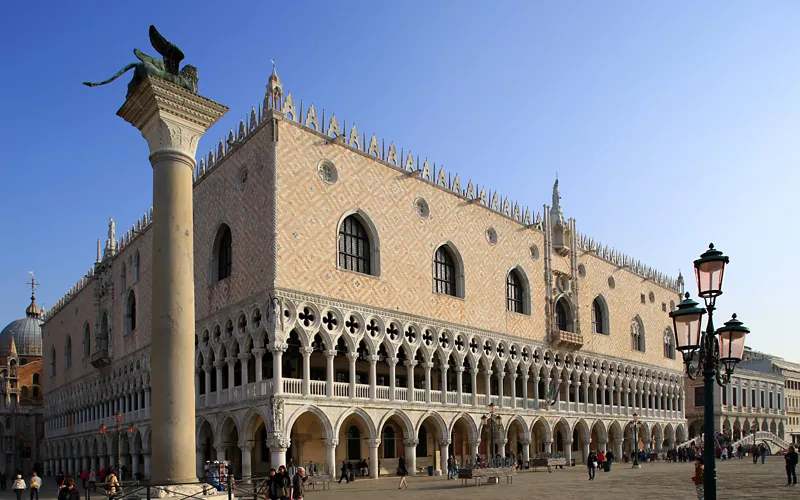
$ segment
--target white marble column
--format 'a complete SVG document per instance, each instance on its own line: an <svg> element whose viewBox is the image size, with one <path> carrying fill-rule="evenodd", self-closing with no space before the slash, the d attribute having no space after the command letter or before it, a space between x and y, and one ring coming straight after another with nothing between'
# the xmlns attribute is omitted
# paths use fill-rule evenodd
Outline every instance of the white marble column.
<svg viewBox="0 0 800 500"><path fill-rule="evenodd" d="M457 405L462 407L463 401L463 373L464 369L463 366L455 366L456 374L456 381L457 389L456 387L457 397Z"/></svg>
<svg viewBox="0 0 800 500"><path fill-rule="evenodd" d="M149 450L143 452L144 454L144 477L148 479L152 477L152 467L151 454Z"/></svg>
<svg viewBox="0 0 800 500"><path fill-rule="evenodd" d="M251 381L249 380L248 375L248 371L249 361L252 356L250 353L241 353L237 356L241 364L241 380L243 389L242 392L242 398L246 397L246 388Z"/></svg>
<svg viewBox="0 0 800 500"><path fill-rule="evenodd" d="M439 453L440 457L439 464L439 469L443 476L447 474L447 461L449 457L449 448L450 440L441 440L438 442L439 446Z"/></svg>
<svg viewBox="0 0 800 500"><path fill-rule="evenodd" d="M530 450L531 440L523 438L519 440L522 447L522 458L523 462L529 462L530 458Z"/></svg>
<svg viewBox="0 0 800 500"><path fill-rule="evenodd" d="M423 365L425 376L425 402L429 404L431 403L431 370L434 364L430 362L424 362Z"/></svg>
<svg viewBox="0 0 800 500"><path fill-rule="evenodd" d="M480 441L476 440L469 440L470 456L470 460L473 465L473 467L477 467L476 458L479 453L479 449Z"/></svg>
<svg viewBox="0 0 800 500"><path fill-rule="evenodd" d="M264 349L257 348L252 350L254 358L255 368L255 382L259 385L263 378L263 357L265 353ZM260 388L256 388L257 394L261 394L258 392Z"/></svg>
<svg viewBox="0 0 800 500"><path fill-rule="evenodd" d="M227 444L223 443L224 444L218 444L214 446L216 453L216 460L220 462L222 462L226 460L226 456Z"/></svg>
<svg viewBox="0 0 800 500"><path fill-rule="evenodd" d="M310 393L310 358L313 351L312 347L307 346L301 348L301 353L303 358L302 389L302 395L307 397Z"/></svg>
<svg viewBox="0 0 800 500"><path fill-rule="evenodd" d="M369 472L370 478L374 479L378 479L379 474L379 470L378 465L379 461L378 448L381 442L381 439L368 439L370 461L369 462Z"/></svg>
<svg viewBox="0 0 800 500"><path fill-rule="evenodd" d="M377 361L379 360L379 355L371 355L368 357L369 365L369 398L374 401L377 397L376 392L377 381L376 368Z"/></svg>
<svg viewBox="0 0 800 500"><path fill-rule="evenodd" d="M505 372L503 368L497 375L498 385L498 406L502 408L504 405L504 384Z"/></svg>
<svg viewBox="0 0 800 500"><path fill-rule="evenodd" d="M347 353L347 358L349 362L349 397L352 399L356 397L356 361L358 358L358 353L354 352Z"/></svg>
<svg viewBox="0 0 800 500"><path fill-rule="evenodd" d="M442 362L441 367L441 402L443 405L447 405L447 394L448 388L447 379L448 365Z"/></svg>
<svg viewBox="0 0 800 500"><path fill-rule="evenodd" d="M326 439L324 443L326 451L326 458L327 462L326 467L329 469L325 472L334 476L334 479L336 479L337 470L336 455L336 448L338 444L338 439Z"/></svg>
<svg viewBox="0 0 800 500"><path fill-rule="evenodd" d="M491 402L491 377L494 371L490 370L486 370L484 374L485 376L485 405L488 406Z"/></svg>
<svg viewBox="0 0 800 500"><path fill-rule="evenodd" d="M387 359L389 366L389 401L395 401L396 379L396 365L399 359L395 357L391 357Z"/></svg>
<svg viewBox="0 0 800 500"><path fill-rule="evenodd" d="M408 472L410 476L416 476L416 447L419 442L417 439L405 439L404 441L406 454L405 455Z"/></svg>
<svg viewBox="0 0 800 500"><path fill-rule="evenodd" d="M241 451L241 472L242 478L245 482L249 483L252 476L252 465L251 452L254 447L254 443L251 441L246 441L248 442L239 443L239 447Z"/></svg>
<svg viewBox="0 0 800 500"><path fill-rule="evenodd" d="M328 398L332 398L334 395L334 359L337 353L336 350L325 350L326 362L326 394Z"/></svg>
<svg viewBox="0 0 800 500"><path fill-rule="evenodd" d="M408 402L414 402L415 399L414 394L414 366L418 363L414 360L406 360L405 363L407 375L407 398Z"/></svg>
<svg viewBox="0 0 800 500"><path fill-rule="evenodd" d="M471 367L470 369L472 389L472 406L478 406L477 393L477 379L478 369L475 367Z"/></svg>
<svg viewBox="0 0 800 500"><path fill-rule="evenodd" d="M282 357L283 353L287 348L286 344L276 342L272 345L273 367L273 392L275 395L279 395L283 394L283 368Z"/></svg>

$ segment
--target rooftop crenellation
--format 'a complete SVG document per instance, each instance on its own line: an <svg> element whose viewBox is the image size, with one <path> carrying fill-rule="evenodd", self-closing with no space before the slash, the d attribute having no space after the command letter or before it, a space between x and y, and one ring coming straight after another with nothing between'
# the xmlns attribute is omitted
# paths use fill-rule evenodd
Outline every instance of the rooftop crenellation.
<svg viewBox="0 0 800 500"><path fill-rule="evenodd" d="M398 169L410 176L414 176L464 199L469 203L480 204L484 207L534 230L544 231L542 214L519 203L469 179L465 186L459 176L409 150L399 149L392 140L387 147L386 142L373 133L368 139L364 132L359 133L355 122L351 126L348 134L345 120L341 124L334 113L326 120L324 108L319 114L313 103L305 111L302 99L298 107L290 91L282 98L282 85L274 83L278 76L273 72L263 102L253 106L248 114L240 118L237 130L231 128L226 137L220 137L218 144L198 159L193 175L194 184L199 183L260 129L270 116L269 111L277 111L300 126L330 139L332 143L354 150L392 168ZM640 276L677 293L682 293L684 284L683 277L673 278L631 257L605 245L584 234L579 234L577 239L581 250ZM152 223L152 205L121 237L105 248L113 255L121 251ZM48 312L48 316L54 314L87 284L95 274L92 267ZM544 212L551 208L544 204Z"/></svg>

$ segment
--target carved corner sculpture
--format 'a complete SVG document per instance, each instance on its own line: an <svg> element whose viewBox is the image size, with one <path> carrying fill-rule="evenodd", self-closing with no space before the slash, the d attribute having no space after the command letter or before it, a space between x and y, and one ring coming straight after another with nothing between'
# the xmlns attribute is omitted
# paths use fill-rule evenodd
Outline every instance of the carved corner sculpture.
<svg viewBox="0 0 800 500"><path fill-rule="evenodd" d="M124 67L112 77L102 82L83 82L88 88L107 84L112 82L129 70L134 68L134 75L128 86L126 98L130 97L139 85L149 74L174 83L194 93L198 92L198 75L197 68L191 65L186 65L179 70L180 63L184 58L183 52L175 45L165 39L152 24L149 29L149 35L152 47L163 57L163 61L150 56L134 48L134 54L141 62L130 63Z"/></svg>

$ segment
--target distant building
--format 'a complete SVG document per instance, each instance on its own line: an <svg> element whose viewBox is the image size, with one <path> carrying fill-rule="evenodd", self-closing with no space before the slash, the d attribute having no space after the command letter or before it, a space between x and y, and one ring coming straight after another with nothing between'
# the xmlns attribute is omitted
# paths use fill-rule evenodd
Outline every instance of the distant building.
<svg viewBox="0 0 800 500"><path fill-rule="evenodd" d="M32 295L25 317L9 323L0 333L0 438L0 447L3 451L0 455L0 471L10 474L20 470L28 475L34 469L41 473L43 469L40 448L44 435L42 379L42 356L41 311L35 303L35 297Z"/></svg>

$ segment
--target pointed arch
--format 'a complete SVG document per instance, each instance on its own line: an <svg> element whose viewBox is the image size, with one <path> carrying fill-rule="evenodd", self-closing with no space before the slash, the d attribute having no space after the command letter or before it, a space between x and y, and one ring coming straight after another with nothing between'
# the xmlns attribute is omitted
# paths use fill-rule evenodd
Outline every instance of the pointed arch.
<svg viewBox="0 0 800 500"><path fill-rule="evenodd" d="M517 413L510 418L506 422L504 427L505 435L505 439L508 440L509 438L509 434L512 424L516 423L522 430L523 437L526 441L530 439L530 429L522 416Z"/></svg>
<svg viewBox="0 0 800 500"><path fill-rule="evenodd" d="M383 416L378 423L377 430L379 436L382 435L384 427L391 418L394 417L402 423L404 427L403 431L406 436L414 436L415 428L409 417L404 412L397 409L393 409Z"/></svg>
<svg viewBox="0 0 800 500"><path fill-rule="evenodd" d="M528 278L523 268L519 264L508 271L506 278L506 310L510 312L514 312L527 315L531 315L530 304L530 286Z"/></svg>
<svg viewBox="0 0 800 500"><path fill-rule="evenodd" d="M430 418L435 422L438 433L440 439L448 435L448 427L441 415L437 412L432 411L428 411L420 417L415 428L415 436L419 433L420 429L426 420Z"/></svg>
<svg viewBox="0 0 800 500"><path fill-rule="evenodd" d="M465 280L463 259L457 249L453 242L449 240L438 245L435 250L433 255L432 264L433 293L465 298Z"/></svg>
<svg viewBox="0 0 800 500"><path fill-rule="evenodd" d="M338 418L334 426L334 435L338 436L340 433L342 425L349 416L355 415L361 418L366 425L370 433L370 437L374 437L377 435L375 425L372 419L366 411L359 407L350 407Z"/></svg>
<svg viewBox="0 0 800 500"><path fill-rule="evenodd" d="M355 208L342 214L337 225L337 268L374 276L380 276L380 243L377 228L369 216L361 208Z"/></svg>
<svg viewBox="0 0 800 500"><path fill-rule="evenodd" d="M213 243L212 252L212 258L210 274L210 281L212 284L227 278L232 274L233 268L233 242L231 229L226 223L221 223L218 229Z"/></svg>
<svg viewBox="0 0 800 500"><path fill-rule="evenodd" d="M450 423L449 428L448 435L450 435L455 429L456 424L460 421L466 422L467 426L469 430L471 440L479 440L479 431L478 424L468 413L461 412L454 416Z"/></svg>
<svg viewBox="0 0 800 500"><path fill-rule="evenodd" d="M333 439L335 436L332 423L325 412L315 405L304 405L296 410L287 420L285 424L285 433L289 434L298 418L307 413L313 414L321 423L325 433L325 439ZM259 412L257 416L261 416Z"/></svg>
<svg viewBox="0 0 800 500"><path fill-rule="evenodd" d="M556 330L568 332L572 332L574 329L574 324L573 319L574 317L570 301L563 295L556 300L554 311L554 322Z"/></svg>
<svg viewBox="0 0 800 500"><path fill-rule="evenodd" d="M133 288L128 294L126 303L125 326L125 330L126 334L135 331L136 327L137 318L136 303L136 297Z"/></svg>
<svg viewBox="0 0 800 500"><path fill-rule="evenodd" d="M646 335L644 325L641 318L638 314L631 320L631 345L633 351L646 352Z"/></svg>
<svg viewBox="0 0 800 500"><path fill-rule="evenodd" d="M601 293L594 298L592 305L591 315L592 325L592 332L597 334L610 335L610 330L609 309L605 298Z"/></svg>

